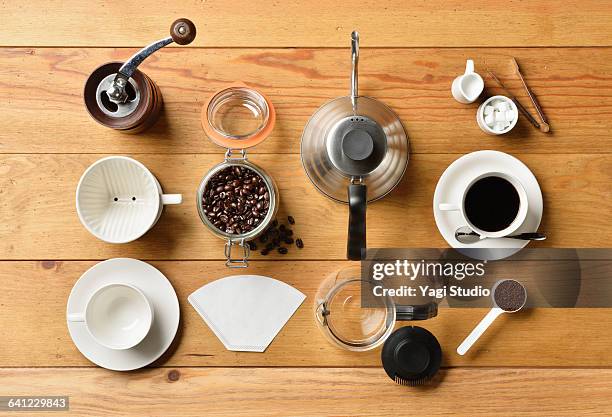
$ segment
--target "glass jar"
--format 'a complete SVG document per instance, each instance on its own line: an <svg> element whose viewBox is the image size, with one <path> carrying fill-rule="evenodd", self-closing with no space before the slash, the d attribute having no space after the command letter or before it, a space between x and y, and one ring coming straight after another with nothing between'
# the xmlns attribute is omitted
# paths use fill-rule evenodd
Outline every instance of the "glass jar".
<svg viewBox="0 0 612 417"><path fill-rule="evenodd" d="M279 203L279 192L274 180L265 170L247 159L247 150L265 140L272 130L276 119L274 107L267 97L260 92L240 83L232 85L217 92L205 103L202 112L202 126L207 136L216 144L226 148L225 159L208 171L201 181L197 191L197 204L198 212L203 223L210 232L226 241L225 248L226 266L234 268L247 268L250 252L248 241L255 239L266 230L276 215ZM207 213L209 207L205 207L205 200L214 197L205 194L210 181L220 172L234 166L242 170L250 170L261 179L269 198L261 204L267 204L267 212L263 218L258 218L257 223L246 232L239 229L237 234L232 227L223 230L215 225ZM236 246L241 249L241 255L235 258L231 251ZM243 213L238 212L234 213L238 218L249 216L249 211ZM246 206L253 200L246 196L243 199Z"/></svg>

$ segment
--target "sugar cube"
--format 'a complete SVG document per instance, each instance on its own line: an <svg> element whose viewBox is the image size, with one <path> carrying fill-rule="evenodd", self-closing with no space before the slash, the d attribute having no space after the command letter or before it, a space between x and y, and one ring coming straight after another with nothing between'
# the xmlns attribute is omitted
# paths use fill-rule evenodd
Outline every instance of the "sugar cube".
<svg viewBox="0 0 612 417"><path fill-rule="evenodd" d="M495 118L495 122L506 122L507 120L506 116L506 112L495 112L494 114Z"/></svg>
<svg viewBox="0 0 612 417"><path fill-rule="evenodd" d="M496 107L500 112L504 112L510 109L510 107L508 103L504 101L501 101Z"/></svg>

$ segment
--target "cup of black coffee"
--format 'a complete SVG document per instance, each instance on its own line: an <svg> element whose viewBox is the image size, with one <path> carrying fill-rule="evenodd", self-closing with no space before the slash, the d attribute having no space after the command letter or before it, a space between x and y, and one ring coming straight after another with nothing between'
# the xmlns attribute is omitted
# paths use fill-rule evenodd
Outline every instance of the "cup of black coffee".
<svg viewBox="0 0 612 417"><path fill-rule="evenodd" d="M516 231L525 221L528 210L528 200L526 192L522 184L513 176L507 173L489 172L472 179L465 188L461 196L460 204L448 203L439 204L439 209L443 211L459 211L466 225L483 237L498 238L510 235Z"/></svg>

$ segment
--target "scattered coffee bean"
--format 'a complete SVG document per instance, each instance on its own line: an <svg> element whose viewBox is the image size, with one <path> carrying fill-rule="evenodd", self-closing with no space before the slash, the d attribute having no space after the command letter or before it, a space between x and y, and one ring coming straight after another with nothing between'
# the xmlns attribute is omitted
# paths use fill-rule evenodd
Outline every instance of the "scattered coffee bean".
<svg viewBox="0 0 612 417"><path fill-rule="evenodd" d="M230 234L242 234L247 233L256 228L263 220L267 214L270 202L269 195L263 178L250 168L238 166L224 168L212 176L206 185L201 203L205 214L211 223L220 230Z"/></svg>
<svg viewBox="0 0 612 417"><path fill-rule="evenodd" d="M262 234L259 238L259 241L266 244L261 253L262 255L266 255L276 248L279 254L288 254L289 248L281 245L287 244L288 245L295 244L300 249L304 247L303 241L301 239L293 240L294 231L289 228L292 227L285 224L280 224L276 219L271 222L269 226ZM292 216L288 216L288 220L289 224L295 224L295 220ZM253 191L261 191L254 186L253 186Z"/></svg>

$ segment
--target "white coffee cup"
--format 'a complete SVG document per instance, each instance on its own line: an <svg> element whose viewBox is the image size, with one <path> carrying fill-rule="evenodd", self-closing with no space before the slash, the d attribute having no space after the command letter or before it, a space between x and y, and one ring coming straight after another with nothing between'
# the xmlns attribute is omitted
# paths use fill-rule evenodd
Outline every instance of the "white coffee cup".
<svg viewBox="0 0 612 417"><path fill-rule="evenodd" d="M78 313L72 313L67 316L68 321L77 322L84 322L90 335L100 344L108 348L116 350L123 350L131 348L139 344L148 334L152 326L154 315L152 306L144 293L134 286L116 283L103 286L94 292L86 303L85 311Z"/></svg>
<svg viewBox="0 0 612 417"><path fill-rule="evenodd" d="M470 59L466 61L466 69L464 74L456 77L452 83L451 91L454 98L460 103L467 104L474 102L480 95L484 89L484 81L480 75L474 71L474 61Z"/></svg>
<svg viewBox="0 0 612 417"><path fill-rule="evenodd" d="M511 235L523 224L527 216L528 210L528 198L525 189L519 180L515 177L507 173L497 172L487 172L476 177L467 183L461 195L459 203L442 203L437 207L442 211L458 211L465 225L469 226L472 230L480 235L481 239L488 238L499 238ZM496 231L486 231L481 229L474 225L466 215L465 211L465 201L467 194L470 189L477 181L487 177L499 177L508 181L516 190L519 197L519 207L515 218L510 225L502 230Z"/></svg>
<svg viewBox="0 0 612 417"><path fill-rule="evenodd" d="M153 227L160 218L164 205L173 204L180 204L182 200L182 194L163 194L160 184L154 175L141 163L131 158L123 156L110 156L97 161L84 172L78 184L76 192L76 206L79 219L86 229L95 236L104 241L111 243L124 243L132 241L140 237Z"/></svg>

